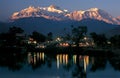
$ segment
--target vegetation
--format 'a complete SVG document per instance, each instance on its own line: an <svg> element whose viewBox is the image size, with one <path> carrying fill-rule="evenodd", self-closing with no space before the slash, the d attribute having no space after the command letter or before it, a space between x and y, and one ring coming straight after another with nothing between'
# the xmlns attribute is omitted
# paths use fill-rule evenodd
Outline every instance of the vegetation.
<svg viewBox="0 0 120 78"><path fill-rule="evenodd" d="M46 38L47 37L42 34L36 31L34 31L33 30L32 35L29 36L38 42L45 42Z"/></svg>
<svg viewBox="0 0 120 78"><path fill-rule="evenodd" d="M90 34L96 45L96 46L100 47L104 47L107 46L107 42L108 40L105 35L106 34L97 34L94 32L90 33Z"/></svg>
<svg viewBox="0 0 120 78"><path fill-rule="evenodd" d="M111 46L112 47L120 48L120 35L116 35L114 36L113 36L110 38Z"/></svg>
<svg viewBox="0 0 120 78"><path fill-rule="evenodd" d="M71 26L72 28L72 32L73 40L78 47L79 45L79 43L82 38L86 35L87 31L87 27L85 26L81 26L75 27Z"/></svg>
<svg viewBox="0 0 120 78"><path fill-rule="evenodd" d="M48 41L52 41L53 39L53 33L51 32L50 31L47 35L47 39Z"/></svg>
<svg viewBox="0 0 120 78"><path fill-rule="evenodd" d="M1 45L0 46L5 46L3 47L8 46L6 47L13 46L23 46L23 43L25 39L25 35L23 35L24 31L24 30L18 27L13 27L15 26L11 27L10 27L8 32L6 33L1 33L0 35L0 39Z"/></svg>
<svg viewBox="0 0 120 78"><path fill-rule="evenodd" d="M48 41L53 41L53 33L51 32L48 33L47 36L46 36L39 32L35 31L33 31L31 35L27 36L27 35L25 35L24 30L22 28L13 26L14 27L10 27L8 32L4 33L0 33L0 47L23 47L25 46L26 48L26 40L28 40L28 38L26 37L29 37L36 41L38 43L42 43ZM97 48L98 47L103 48L107 47L111 47L120 48L120 40L119 42L120 38L120 35L116 35L111 37L112 38L108 38L104 35L106 34L96 34L95 32L91 32L93 33L90 33L90 35L94 42ZM86 36L87 32L88 31L86 26L79 26L77 27L71 26L71 34L66 34L63 38L63 40L67 41L67 40L72 42L76 42L75 43L77 46L78 48L80 41L81 43L81 39L82 39ZM35 47L35 45L32 45L32 47ZM27 45L29 45L28 43Z"/></svg>

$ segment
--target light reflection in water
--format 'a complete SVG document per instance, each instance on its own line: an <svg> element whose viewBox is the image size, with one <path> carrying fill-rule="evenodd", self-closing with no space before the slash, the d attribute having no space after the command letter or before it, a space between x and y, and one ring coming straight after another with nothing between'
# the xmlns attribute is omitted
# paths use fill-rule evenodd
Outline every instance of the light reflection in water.
<svg viewBox="0 0 120 78"><path fill-rule="evenodd" d="M29 64L31 65L30 67L32 67L33 69L35 69L41 66L41 68L39 72L38 70L36 71L37 73L40 72L40 74L43 74L44 73L45 76L48 74L49 74L48 71L50 72L50 74L52 73L52 75L55 75L56 78L60 77L59 78L64 78L64 77L61 77L61 75L60 75L62 73L63 76L67 76L66 72L64 72L64 70L67 70L67 72L70 73L68 74L68 78L83 78L82 76L84 75L86 75L84 78L87 78L88 76L90 76L90 75L93 76L93 75L99 76L101 74L101 71L100 71L100 74L99 73L98 71L96 71L97 69L101 69L101 67L103 68L105 64L106 66L108 65L109 67L107 68L107 72L105 68L105 73L103 71L104 75L106 76L105 74L107 73L107 74L109 74L108 72L110 71L109 68L111 68L108 62L110 62L113 63L115 66L119 67L119 59L117 57L112 57L112 61L111 58L109 58L109 61L107 62L107 60L108 58L105 57L104 58L100 56L101 57L91 56L89 57L89 56L85 55L84 56L83 55L77 55L77 54L72 55L72 54L54 54L54 55L53 54L44 54L44 52L28 52L27 56L28 56L28 59L27 59ZM19 63L19 64L26 64L26 63L21 63L22 61L19 63L19 60L17 61L18 58L16 58L16 60L18 63L15 63L15 62L11 62L15 64L18 64ZM91 72L93 72L93 71L95 72L96 71L98 73L98 75L96 75L96 73L92 75ZM69 77L69 75L72 75L73 74L74 75L75 72L76 77ZM50 62L52 67L52 68L49 69L48 67L48 65L50 65ZM3 60L6 60L6 61L9 60L9 59L3 58ZM111 74L113 72L114 73L113 68L112 67ZM86 73L88 71L91 73L87 75L87 73ZM57 64L57 68L59 68L56 70L56 64ZM15 61L14 59L15 59L15 58L12 58L13 61ZM12 67L13 69L16 69L14 68L15 66ZM81 77L79 77L79 75L82 75ZM29 69L27 68L25 69L26 72L26 69ZM116 60L113 60L113 59L116 59ZM106 65L106 62L107 62L107 65ZM116 61L115 63L114 61ZM115 73L117 72L115 71ZM56 59L57 59L57 62ZM61 66L64 66L64 67ZM90 70L87 70L90 69ZM25 59L26 60L26 58ZM101 64L101 63L103 63ZM61 68L63 68L61 69ZM79 69L77 70L77 69ZM53 72L53 71L55 71ZM69 71L71 71L69 72ZM27 74L25 73L25 74ZM50 76L52 76L50 75ZM26 55L26 54L25 54ZM17 56L17 55L16 55ZM50 56L50 57L49 56ZM11 59L10 59L11 60ZM117 61L116 60L117 60ZM5 62L4 62L5 63ZM6 62L7 63L7 62ZM90 64L90 65L89 64ZM89 65L89 66L88 65ZM26 66L25 66L26 67ZM102 69L103 70L103 69ZM2 71L1 71L2 72ZM20 72L19 72L20 73ZM71 73L72 72L72 73ZM31 73L32 74L32 73ZM65 73L65 74L64 74ZM77 74L77 75L76 74ZM77 76L78 76L78 77ZM102 77L102 76L101 76ZM44 77L45 78L45 77ZM91 78L92 78L92 77Z"/></svg>
<svg viewBox="0 0 120 78"><path fill-rule="evenodd" d="M73 62L75 65L77 60L75 59L77 59L77 55L73 55Z"/></svg>
<svg viewBox="0 0 120 78"><path fill-rule="evenodd" d="M57 61L56 61L57 68L59 69L60 65L68 65L68 62L70 62L70 60L72 61L73 64L76 64L77 62L79 62L79 64L84 67L84 72L86 72L88 64L89 65L89 56L86 55L86 56L82 56L82 55L74 55L72 56L72 59L70 59L70 56L68 54L58 54L56 55L56 59ZM36 65L37 62L39 62L39 61L44 61L45 60L45 55L44 52L30 52L28 53L28 62L29 64L33 64ZM78 58L78 59L77 58ZM78 60L78 61L77 61Z"/></svg>
<svg viewBox="0 0 120 78"><path fill-rule="evenodd" d="M83 56L84 58L84 72L86 72L87 67L89 64L89 56Z"/></svg>
<svg viewBox="0 0 120 78"><path fill-rule="evenodd" d="M59 59L59 55L57 55L56 59L57 57L57 68L59 69L60 60Z"/></svg>
<svg viewBox="0 0 120 78"><path fill-rule="evenodd" d="M64 53L63 55L63 64L65 64L66 59L66 55ZM65 59L65 60L64 61L64 59Z"/></svg>
<svg viewBox="0 0 120 78"><path fill-rule="evenodd" d="M68 54L58 54L56 55L57 63L57 67L59 70L60 63L62 65L63 64L67 65L68 63Z"/></svg>
<svg viewBox="0 0 120 78"><path fill-rule="evenodd" d="M84 56L78 55L80 56L74 55L72 57L73 64L76 64L77 61L77 57L79 57L79 61L80 65L84 66L84 72L86 72L87 68L87 67L89 64L89 56ZM69 57L68 54L57 54L56 59L57 57L57 68L59 69L60 64L63 64L67 65L68 63L68 57ZM71 59L69 59L69 60L70 60Z"/></svg>
<svg viewBox="0 0 120 78"><path fill-rule="evenodd" d="M34 51L34 59L33 57L34 61L34 64L36 64L36 53Z"/></svg>
<svg viewBox="0 0 120 78"><path fill-rule="evenodd" d="M30 51L28 54L28 61L29 65L31 63L33 63L33 61Z"/></svg>
<svg viewBox="0 0 120 78"><path fill-rule="evenodd" d="M62 64L62 54L57 56L61 57L60 58L60 64Z"/></svg>
<svg viewBox="0 0 120 78"><path fill-rule="evenodd" d="M89 64L89 56L85 55L87 56L80 56L82 55L76 56L78 55L73 55L72 58L73 65L74 64L78 63L77 62L77 57L79 57L79 61L80 65L82 65L84 68L84 72L86 72L87 67ZM58 54L56 55L57 63L57 67L59 70L60 65L65 65L63 64L67 65L69 61L67 61L71 59L67 57L69 57L68 54Z"/></svg>
<svg viewBox="0 0 120 78"><path fill-rule="evenodd" d="M34 64L35 65L40 59L40 61L44 61L44 56L45 58L44 53L45 52L28 52L28 63L30 64Z"/></svg>
<svg viewBox="0 0 120 78"><path fill-rule="evenodd" d="M37 52L37 60L39 60L40 56L39 57L39 52Z"/></svg>
<svg viewBox="0 0 120 78"><path fill-rule="evenodd" d="M65 61L67 62L65 62L67 66L68 62L68 55L66 55Z"/></svg>

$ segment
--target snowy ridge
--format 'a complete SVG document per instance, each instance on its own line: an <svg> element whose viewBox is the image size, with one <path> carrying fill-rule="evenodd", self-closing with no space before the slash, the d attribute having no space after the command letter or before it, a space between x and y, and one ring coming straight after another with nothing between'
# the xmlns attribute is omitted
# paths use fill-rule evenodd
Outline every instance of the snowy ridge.
<svg viewBox="0 0 120 78"><path fill-rule="evenodd" d="M69 12L66 10L62 10L58 7L53 5L48 6L50 7L38 7L36 8L32 6L27 7L29 8L24 9L19 12L12 13L14 14L11 16L12 21L13 20L20 19L20 18L33 17L43 17L47 19L60 20L65 20L67 17L64 15Z"/></svg>
<svg viewBox="0 0 120 78"><path fill-rule="evenodd" d="M96 8L92 8L84 11L80 10L81 11L75 11L70 14L69 15L70 19L76 20L79 21L83 19L88 19L88 18L92 19L96 19L97 20L102 21L113 24L120 24L120 21L116 20L117 19L113 17L109 14L103 10Z"/></svg>
<svg viewBox="0 0 120 78"><path fill-rule="evenodd" d="M119 16L115 18L118 19L116 20L120 21L120 16Z"/></svg>
<svg viewBox="0 0 120 78"><path fill-rule="evenodd" d="M93 19L106 22L106 23L115 24L119 24L120 26L120 17L115 18L113 17L109 14L103 10L96 8L91 8L87 10L83 10L70 12L67 10L63 10L59 7L54 5L51 5L47 7L38 7L36 8L32 6L27 7L29 8L24 9L19 12L12 13L14 14L11 16L12 21L13 20L20 19L20 18L33 17L42 17L48 19L61 21L62 20L66 20L70 19L71 20L80 21L84 19Z"/></svg>

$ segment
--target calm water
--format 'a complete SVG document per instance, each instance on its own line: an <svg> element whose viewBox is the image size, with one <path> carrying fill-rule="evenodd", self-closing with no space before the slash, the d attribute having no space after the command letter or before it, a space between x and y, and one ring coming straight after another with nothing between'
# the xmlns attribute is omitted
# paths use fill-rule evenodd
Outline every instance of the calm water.
<svg viewBox="0 0 120 78"><path fill-rule="evenodd" d="M31 52L23 53L15 52L11 53L7 52L9 53L1 53L0 56L0 78L120 78L120 57L119 55L103 56L82 55L76 54L67 54L63 53L55 54L40 52Z"/></svg>

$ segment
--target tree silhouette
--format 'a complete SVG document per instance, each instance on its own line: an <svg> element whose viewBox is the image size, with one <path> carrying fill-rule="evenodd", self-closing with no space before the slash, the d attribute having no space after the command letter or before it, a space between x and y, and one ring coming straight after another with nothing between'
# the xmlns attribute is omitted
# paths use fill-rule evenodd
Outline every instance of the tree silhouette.
<svg viewBox="0 0 120 78"><path fill-rule="evenodd" d="M9 33L15 33L13 34L19 33L23 33L25 31L19 27L16 27L14 26L9 28Z"/></svg>
<svg viewBox="0 0 120 78"><path fill-rule="evenodd" d="M1 40L4 47L7 46L20 46L22 42L24 39L24 34L23 36L24 30L22 28L13 26L14 27L10 27L8 32L6 33L1 33L0 37L0 41Z"/></svg>
<svg viewBox="0 0 120 78"><path fill-rule="evenodd" d="M50 31L47 35L47 39L48 41L52 41L53 39L53 33L51 32Z"/></svg>
<svg viewBox="0 0 120 78"><path fill-rule="evenodd" d="M103 34L97 34L94 32L90 33L90 34L96 45L102 47L106 45L107 43L107 39L105 35Z"/></svg>
<svg viewBox="0 0 120 78"><path fill-rule="evenodd" d="M38 42L44 42L46 39L46 37L42 34L36 31L33 31L31 36L30 34L30 38L31 37Z"/></svg>
<svg viewBox="0 0 120 78"><path fill-rule="evenodd" d="M87 31L87 27L85 26L81 26L75 27L71 26L72 30L73 41L75 41L76 45L79 46L80 39L81 39L86 35Z"/></svg>
<svg viewBox="0 0 120 78"><path fill-rule="evenodd" d="M110 41L112 45L112 47L115 47L120 48L119 44L120 46L120 35L115 35L111 37L110 40Z"/></svg>

